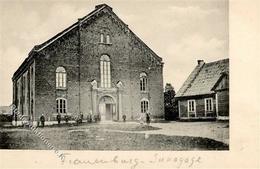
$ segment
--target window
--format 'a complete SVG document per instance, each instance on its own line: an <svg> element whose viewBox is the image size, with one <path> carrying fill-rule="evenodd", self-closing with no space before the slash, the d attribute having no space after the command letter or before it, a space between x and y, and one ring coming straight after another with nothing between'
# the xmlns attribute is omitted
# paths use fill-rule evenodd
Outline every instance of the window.
<svg viewBox="0 0 260 169"><path fill-rule="evenodd" d="M56 109L57 113L66 113L67 111L66 112L67 108L67 100L63 98L58 98L56 101Z"/></svg>
<svg viewBox="0 0 260 169"><path fill-rule="evenodd" d="M104 43L104 35L103 32L100 36L100 43Z"/></svg>
<svg viewBox="0 0 260 169"><path fill-rule="evenodd" d="M196 107L195 100L188 100L188 112L195 112L196 111Z"/></svg>
<svg viewBox="0 0 260 169"><path fill-rule="evenodd" d="M147 91L147 77L146 73L141 73L140 76L140 91Z"/></svg>
<svg viewBox="0 0 260 169"><path fill-rule="evenodd" d="M101 56L100 65L101 81L101 87L106 88L110 88L111 86L111 76L110 63L110 59L107 55L103 55Z"/></svg>
<svg viewBox="0 0 260 169"><path fill-rule="evenodd" d="M148 100L142 100L141 103L141 113L146 113L148 111L149 107L149 105Z"/></svg>
<svg viewBox="0 0 260 169"><path fill-rule="evenodd" d="M100 33L100 42L98 43L105 44L111 44L111 39L110 35L105 32L107 31L104 32L103 30L103 33Z"/></svg>
<svg viewBox="0 0 260 169"><path fill-rule="evenodd" d="M205 99L205 111L213 111L213 99L212 98L209 98Z"/></svg>
<svg viewBox="0 0 260 169"><path fill-rule="evenodd" d="M110 41L110 35L107 35L106 38L106 43L108 44L112 43Z"/></svg>
<svg viewBox="0 0 260 169"><path fill-rule="evenodd" d="M66 88L66 72L64 68L62 67L58 67L56 70L56 88Z"/></svg>

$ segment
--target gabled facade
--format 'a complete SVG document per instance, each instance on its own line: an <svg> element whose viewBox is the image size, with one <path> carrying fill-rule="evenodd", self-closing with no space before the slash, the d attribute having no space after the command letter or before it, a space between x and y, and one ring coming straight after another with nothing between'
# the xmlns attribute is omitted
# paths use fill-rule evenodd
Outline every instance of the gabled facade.
<svg viewBox="0 0 260 169"><path fill-rule="evenodd" d="M161 58L157 55L129 29L127 25L120 20L110 7L106 4L96 5L95 10L49 40L40 45L34 47L27 58L13 75L13 102L17 107L19 112L25 116L31 121L37 121L40 115L43 113L47 120L51 121L56 119L57 114L76 116L83 112L84 119L89 114L101 116L101 120L113 120L117 121L122 120L122 116L125 115L127 120L136 120L143 113L149 111L154 118L163 118L164 114L163 91L163 63Z"/></svg>
<svg viewBox="0 0 260 169"><path fill-rule="evenodd" d="M229 62L228 58L223 60L216 61L214 62L206 63L202 60L198 60L198 64L189 76L180 89L177 93L175 97L178 101L179 119L218 119L222 120L229 119Z"/></svg>

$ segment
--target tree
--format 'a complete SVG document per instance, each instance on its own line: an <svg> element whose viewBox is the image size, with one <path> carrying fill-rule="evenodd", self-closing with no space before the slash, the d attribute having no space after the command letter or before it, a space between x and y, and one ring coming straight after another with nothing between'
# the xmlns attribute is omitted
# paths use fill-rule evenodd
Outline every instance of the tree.
<svg viewBox="0 0 260 169"><path fill-rule="evenodd" d="M170 83L166 83L164 94L164 101L166 106L168 106L172 105L175 94L175 91L173 87Z"/></svg>
<svg viewBox="0 0 260 169"><path fill-rule="evenodd" d="M174 97L176 93L173 86L169 83L166 83L164 94L165 113L165 119L168 120L176 120L176 119L178 116L177 107L177 103L175 99L174 98Z"/></svg>

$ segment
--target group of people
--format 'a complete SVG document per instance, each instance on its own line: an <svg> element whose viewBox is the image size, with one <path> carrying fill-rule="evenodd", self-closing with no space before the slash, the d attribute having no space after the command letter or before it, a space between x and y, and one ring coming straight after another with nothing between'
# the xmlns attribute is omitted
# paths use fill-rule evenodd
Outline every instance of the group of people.
<svg viewBox="0 0 260 169"><path fill-rule="evenodd" d="M45 118L44 114L42 114L39 119L39 121L41 124L42 125L38 124L38 126L40 126L44 127L45 125ZM82 123L83 121L83 114L81 113L80 115L75 118L76 122L78 123ZM62 120L61 114L57 114L56 119L59 125L61 122L61 118ZM69 118L70 117L65 115L64 118L66 122L67 124L69 120Z"/></svg>
<svg viewBox="0 0 260 169"><path fill-rule="evenodd" d="M139 120L141 124L147 123L145 124L149 125L151 121L151 114L148 112L144 113L142 113ZM45 125L45 116L42 114L39 119L42 127L46 126ZM79 117L78 117L76 121L78 122L76 123L81 123L83 119L83 114L81 113ZM61 115L59 114L57 114L56 118L59 125L61 121ZM67 120L65 116L65 121L67 122L68 120L68 118ZM123 117L124 122L125 121L125 117Z"/></svg>

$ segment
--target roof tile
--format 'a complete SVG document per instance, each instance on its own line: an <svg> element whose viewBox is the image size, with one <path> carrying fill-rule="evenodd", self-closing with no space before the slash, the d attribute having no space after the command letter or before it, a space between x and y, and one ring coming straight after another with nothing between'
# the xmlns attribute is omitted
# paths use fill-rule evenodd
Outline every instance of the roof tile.
<svg viewBox="0 0 260 169"><path fill-rule="evenodd" d="M197 95L201 95L215 93L211 90L217 82L220 77L221 77L222 73L229 73L229 59L225 59L217 61L203 64L198 72L198 64L190 75L177 93L175 97L193 96Z"/></svg>

